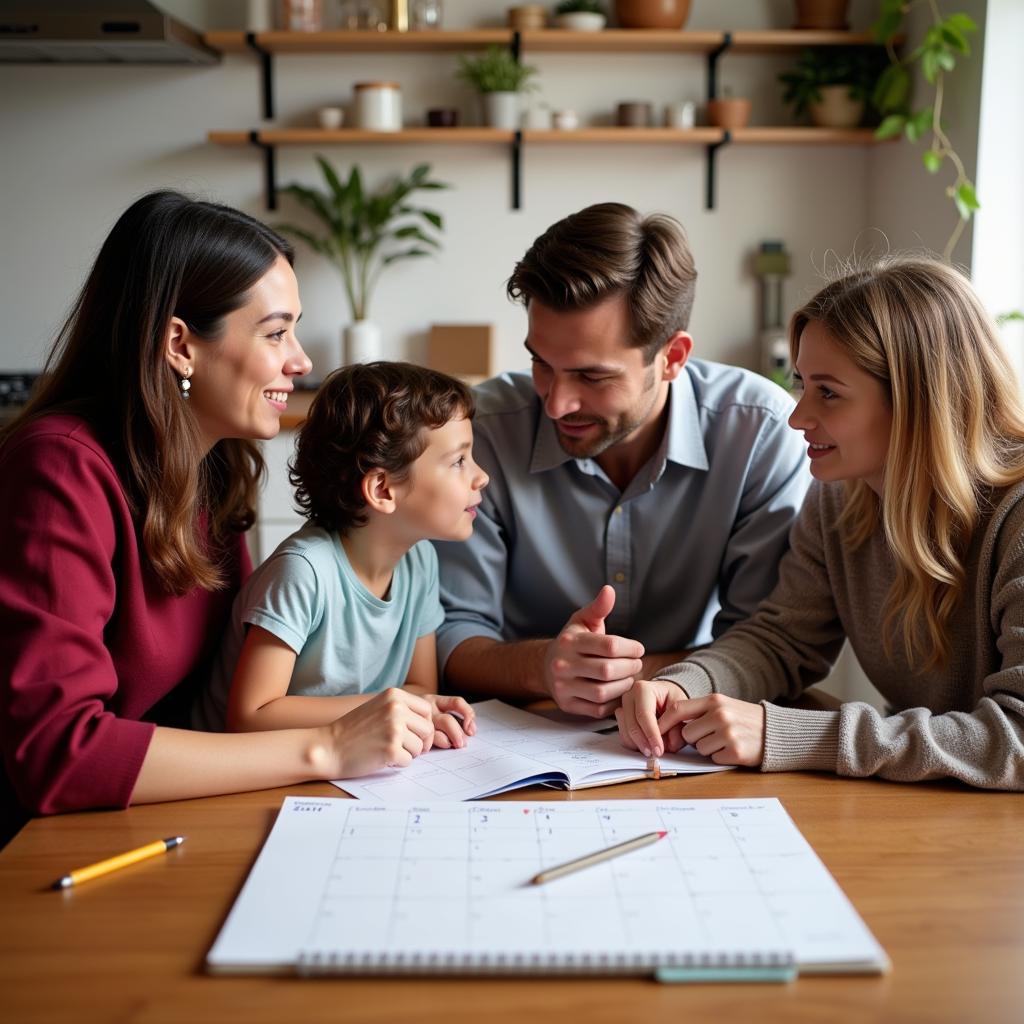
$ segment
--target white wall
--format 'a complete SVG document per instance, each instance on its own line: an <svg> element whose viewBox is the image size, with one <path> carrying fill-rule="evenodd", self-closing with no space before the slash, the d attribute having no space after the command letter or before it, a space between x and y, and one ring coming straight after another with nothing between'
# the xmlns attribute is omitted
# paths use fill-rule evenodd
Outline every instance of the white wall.
<svg viewBox="0 0 1024 1024"><path fill-rule="evenodd" d="M704 211L704 159L701 147L531 147L524 157L524 210L511 211L509 161L504 149L487 146L329 148L326 155L342 167L357 159L372 183L425 159L453 189L437 196L436 205L448 218L443 252L438 260L399 265L383 279L372 308L392 356L417 356L431 321L494 321L499 327L499 367L520 366L523 314L504 299L503 283L526 246L552 221L588 203L612 199L677 215L688 228L701 275L692 327L701 355L753 365L757 304L756 282L748 272L748 256L763 238L783 238L794 255L795 274L786 287L791 306L817 287L815 268L828 248L847 253L868 221L869 147L738 147L719 152L718 210ZM286 206L276 218L263 209L261 160L254 150L216 147L204 142L207 130L261 127L257 63L237 55L212 68L0 65L0 123L5 141L0 208L2 229L0 369L36 368L108 228L127 203L149 189L168 186L232 204L273 221L296 212ZM426 107L453 102L469 114L472 100L453 79L454 55L278 57L278 124L310 124L315 106L349 97L353 81L385 77L401 81L408 115L418 117ZM656 102L703 97L705 64L700 56L548 56L528 57L542 68L543 98L554 106L575 106L584 116L608 114L617 101L642 97ZM347 315L336 273L318 257L302 249L297 266L305 309L303 339L322 374ZM689 28L789 27L792 6L779 0L696 0ZM775 122L782 115L774 75L786 63L780 58L732 57L722 60L722 81L753 96L756 115ZM163 6L207 27L242 27L244 3L167 0ZM446 26L456 28L503 21L506 0L445 0ZM312 149L280 149L279 181L316 181ZM854 4L854 27L866 28L871 3Z"/></svg>
<svg viewBox="0 0 1024 1024"><path fill-rule="evenodd" d="M1015 129L1019 122L1019 106L1024 93L1024 62L1020 60L1019 41L1024 38L1024 5L1017 0L991 0L987 13L978 150L977 188L983 204L975 219L972 255L973 280L988 308L998 314L1024 309L1024 188L1020 187L1024 162L1024 134ZM1001 333L1020 376L1024 380L1024 322L1015 322L1005 324Z"/></svg>

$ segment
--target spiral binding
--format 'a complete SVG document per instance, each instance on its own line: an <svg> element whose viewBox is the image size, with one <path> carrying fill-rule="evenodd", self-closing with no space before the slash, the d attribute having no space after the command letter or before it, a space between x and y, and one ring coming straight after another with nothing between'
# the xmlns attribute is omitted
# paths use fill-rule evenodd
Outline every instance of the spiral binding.
<svg viewBox="0 0 1024 1024"><path fill-rule="evenodd" d="M300 952L296 966L299 975L366 974L380 975L435 974L528 975L541 974L588 975L645 975L661 969L783 968L794 966L792 954L727 952L691 954L651 953L612 954L571 953L558 955L448 952L337 952L326 950L306 950Z"/></svg>

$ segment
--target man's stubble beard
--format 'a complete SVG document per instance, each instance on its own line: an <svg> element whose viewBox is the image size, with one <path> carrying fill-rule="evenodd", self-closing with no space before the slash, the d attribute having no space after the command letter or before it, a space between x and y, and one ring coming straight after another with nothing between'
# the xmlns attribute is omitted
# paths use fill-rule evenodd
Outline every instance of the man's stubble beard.
<svg viewBox="0 0 1024 1024"><path fill-rule="evenodd" d="M586 420L582 422L595 422L600 424L602 432L598 438L588 441L567 439L558 430L556 424L556 435L563 450L572 457L579 459L592 459L618 444L647 422L656 400L656 384L653 365L646 367L644 387L638 400L638 406L643 406L643 412L638 414L634 411L628 417L615 431L611 431L606 420ZM573 424L572 418L565 418L564 423ZM643 402L649 394L651 400Z"/></svg>

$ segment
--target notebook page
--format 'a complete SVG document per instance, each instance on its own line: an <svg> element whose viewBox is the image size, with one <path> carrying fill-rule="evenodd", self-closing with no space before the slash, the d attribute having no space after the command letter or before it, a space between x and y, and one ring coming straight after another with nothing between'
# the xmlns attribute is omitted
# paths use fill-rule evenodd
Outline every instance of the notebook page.
<svg viewBox="0 0 1024 1024"><path fill-rule="evenodd" d="M414 802L447 799L457 800L480 799L531 782L568 779L575 784L604 779L642 777L647 761L641 754L624 749L617 736L597 735L573 725L559 724L494 699L474 705L478 732L462 750L431 750L402 769L389 769L354 780L340 780L333 783L358 799L386 802ZM690 772L728 771L689 748L675 755L667 755L660 760L663 771Z"/></svg>
<svg viewBox="0 0 1024 1024"><path fill-rule="evenodd" d="M779 964L794 956L807 969L882 970L887 962L882 951L777 800L632 801L381 806L353 801L289 798L207 960L211 970L256 970L288 963L332 971L646 973L659 966ZM542 886L527 884L536 871L660 828L670 833L664 840Z"/></svg>

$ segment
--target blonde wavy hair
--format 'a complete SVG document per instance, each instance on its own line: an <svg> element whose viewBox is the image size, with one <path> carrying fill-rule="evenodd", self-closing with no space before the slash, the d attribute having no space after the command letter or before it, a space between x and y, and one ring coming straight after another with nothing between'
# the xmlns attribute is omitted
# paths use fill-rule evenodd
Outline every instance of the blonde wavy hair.
<svg viewBox="0 0 1024 1024"><path fill-rule="evenodd" d="M795 363L802 332L810 320L820 322L856 365L882 382L891 398L892 422L881 500L863 480L846 482L847 500L838 526L854 550L865 542L881 522L898 568L885 605L884 642L887 653L899 636L909 659L929 669L945 667L951 654L946 627L966 588L964 561L969 543L993 491L1024 480L1024 411L1016 376L1005 354L996 326L967 279L952 267L930 259L889 256L849 272L825 287L793 315L789 329L790 350Z"/></svg>

